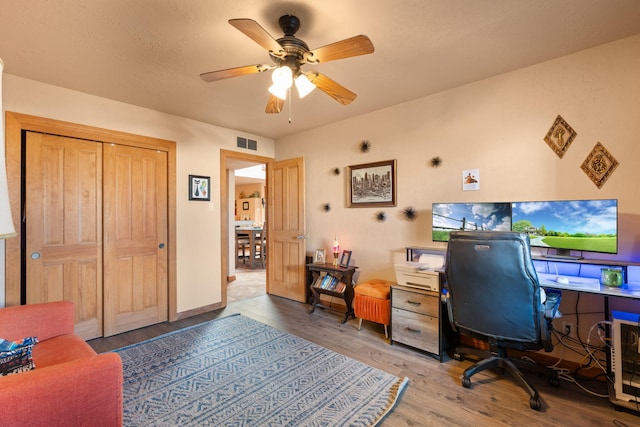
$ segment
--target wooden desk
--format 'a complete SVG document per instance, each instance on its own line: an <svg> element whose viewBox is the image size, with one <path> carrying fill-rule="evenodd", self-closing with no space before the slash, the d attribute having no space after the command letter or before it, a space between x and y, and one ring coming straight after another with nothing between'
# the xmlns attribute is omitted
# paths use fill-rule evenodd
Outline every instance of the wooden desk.
<svg viewBox="0 0 640 427"><path fill-rule="evenodd" d="M618 288L614 288L601 285L593 287L586 287L580 284L581 277L563 275L569 280L568 284L557 283L555 280L544 277L539 277L540 286L549 289L555 289L565 291L572 291L582 293L589 293L602 296L604 300L604 308L605 320L610 321L609 297L626 298L637 300L640 299L640 284L636 283L624 283L622 287ZM609 399L612 404L636 411L638 411L638 407L636 402L629 402L617 399L613 383L608 383L609 389ZM610 351L606 350L606 372L608 377L613 378L614 376ZM607 339L612 336L612 326L607 326L606 331Z"/></svg>
<svg viewBox="0 0 640 427"><path fill-rule="evenodd" d="M637 278L640 267L640 263L614 260L555 258L538 255L531 255L538 274L539 282L542 288L596 295L603 297L605 322L610 320L610 298L620 298L640 301L640 283ZM631 276L636 277L635 281L623 283L623 287L615 288L600 285L597 278L598 270L603 267L621 267L624 271L623 277L627 278ZM406 261L417 261L422 254L446 254L446 249L440 250L434 248L406 247ZM617 399L613 388L613 384L609 383L609 398L612 404L636 411L639 411L636 403ZM578 264L580 267L573 270L579 273L585 272L584 276L575 276L569 273L570 269L560 268L560 264ZM607 350L605 354L606 362L606 372L609 378L612 378L611 352ZM559 283L554 279L558 274L567 278L570 283ZM611 337L611 326L606 326L605 330L607 339ZM594 275L596 283L585 281L585 277L593 279ZM633 268L636 274L632 275L627 273ZM443 335L443 326L440 322L440 334ZM392 338L394 328L392 324Z"/></svg>
<svg viewBox="0 0 640 427"><path fill-rule="evenodd" d="M323 294L338 297L344 300L346 308L344 319L340 322L344 325L350 316L355 319L355 316L352 304L354 295L354 291L352 282L353 274L357 268L356 266L342 267L327 263L321 264L309 263L307 267L314 277L310 285L311 305L310 314L315 311L316 306L332 309L332 307L323 306L320 302L320 295ZM336 287L332 289L320 287L321 283L319 280L326 276L334 277L338 283L344 283L344 288L342 289Z"/></svg>
<svg viewBox="0 0 640 427"><path fill-rule="evenodd" d="M263 268L261 257L257 259L255 251L257 241L262 238L263 228L261 227L236 227L236 239L243 237L249 239L249 264L250 268L254 268L256 262L259 262Z"/></svg>

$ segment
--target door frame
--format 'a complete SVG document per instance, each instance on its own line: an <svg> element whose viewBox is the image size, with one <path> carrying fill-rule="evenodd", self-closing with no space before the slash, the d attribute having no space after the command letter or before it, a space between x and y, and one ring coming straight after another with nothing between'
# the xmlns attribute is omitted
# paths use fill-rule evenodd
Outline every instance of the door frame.
<svg viewBox="0 0 640 427"><path fill-rule="evenodd" d="M22 131L33 131L81 139L166 151L167 155L167 174L168 256L168 315L169 321L177 320L177 280L176 267L177 263L176 234L176 142L90 126L7 111L5 115L6 158L7 179L12 217L18 237L5 240L5 306L21 305L20 293L22 269L21 242L23 237L20 225L22 198Z"/></svg>
<svg viewBox="0 0 640 427"><path fill-rule="evenodd" d="M268 188L268 173L275 159L249 153L220 149L220 200L221 252L221 304L224 308L227 304L227 287L229 276L229 228L230 220L229 211L230 207L229 202L229 185L227 160L229 159L246 161L259 164L265 164L266 168L265 181L265 188ZM267 273L266 277L268 278L268 272L270 263L267 255L266 263ZM265 216L267 218L270 207L267 202ZM268 294L269 284L267 278L266 288ZM270 233L267 229L267 237ZM267 223L268 228L270 223Z"/></svg>

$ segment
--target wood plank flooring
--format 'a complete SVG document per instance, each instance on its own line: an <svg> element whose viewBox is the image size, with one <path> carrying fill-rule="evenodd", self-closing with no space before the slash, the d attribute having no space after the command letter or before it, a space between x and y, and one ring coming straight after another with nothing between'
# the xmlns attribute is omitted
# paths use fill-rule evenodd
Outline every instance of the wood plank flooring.
<svg viewBox="0 0 640 427"><path fill-rule="evenodd" d="M606 398L590 396L569 382L561 381L559 389L552 387L542 378L535 383L541 395L542 408L539 412L530 409L528 394L510 379L491 373L480 373L473 377L471 389L462 388L460 381L462 371L472 362L449 360L442 364L430 356L399 344L391 345L385 340L383 326L364 321L361 332L357 330L357 320L351 319L345 324L339 323L343 316L330 310L318 309L312 314L308 314L309 305L267 295L230 303L226 308L170 323L163 323L107 338L100 338L88 342L99 353L142 341L167 332L234 313L241 314L303 338L400 377L408 377L410 382L395 409L382 423L383 427L409 426L640 426L640 417L637 412L619 411ZM604 383L594 381L585 385L602 394L606 392Z"/></svg>

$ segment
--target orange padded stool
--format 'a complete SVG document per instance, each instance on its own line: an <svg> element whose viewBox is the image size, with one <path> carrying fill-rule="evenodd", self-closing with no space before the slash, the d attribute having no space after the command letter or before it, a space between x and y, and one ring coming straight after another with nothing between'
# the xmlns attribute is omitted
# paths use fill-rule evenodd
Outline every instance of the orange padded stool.
<svg viewBox="0 0 640 427"><path fill-rule="evenodd" d="M395 283L389 281L378 279L372 279L368 281L358 284L354 289L355 294L353 304L355 315L359 320L358 328L360 331L363 319L378 323L383 324L385 329L385 337L388 338L388 326L390 323L390 287Z"/></svg>

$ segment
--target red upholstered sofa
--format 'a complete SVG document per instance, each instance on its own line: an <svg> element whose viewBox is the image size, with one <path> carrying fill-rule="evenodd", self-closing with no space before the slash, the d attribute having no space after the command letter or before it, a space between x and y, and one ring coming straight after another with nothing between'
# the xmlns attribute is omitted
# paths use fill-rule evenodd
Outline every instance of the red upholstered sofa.
<svg viewBox="0 0 640 427"><path fill-rule="evenodd" d="M0 337L12 341L27 337L36 336L40 342L33 349L34 370L0 377L0 426L8 427L19 426L122 426L122 390L123 384L122 363L118 353L97 354L83 339L74 334L74 303L66 301L48 303L0 308Z"/></svg>

